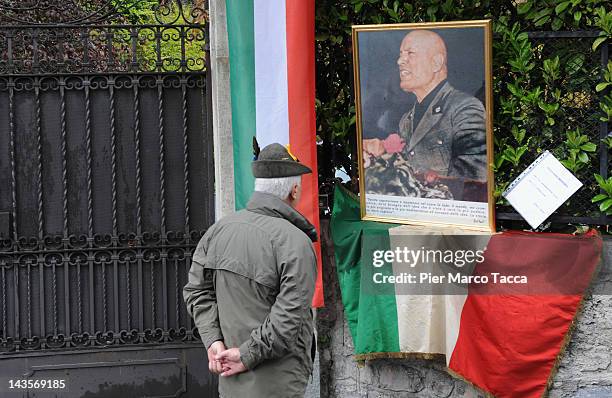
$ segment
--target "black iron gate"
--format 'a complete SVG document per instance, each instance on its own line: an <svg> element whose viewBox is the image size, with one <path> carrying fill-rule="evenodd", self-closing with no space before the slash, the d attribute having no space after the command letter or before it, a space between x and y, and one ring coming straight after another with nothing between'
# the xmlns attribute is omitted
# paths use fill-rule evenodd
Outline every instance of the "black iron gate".
<svg viewBox="0 0 612 398"><path fill-rule="evenodd" d="M205 9L196 1L165 0L152 11L141 7L146 1L1 1L0 61L0 396L120 397L161 396L216 396L216 380L208 373L204 350L182 301L181 290L186 280L192 249L214 218L214 192L210 98L206 68L208 39ZM64 380L64 389L53 380Z"/></svg>

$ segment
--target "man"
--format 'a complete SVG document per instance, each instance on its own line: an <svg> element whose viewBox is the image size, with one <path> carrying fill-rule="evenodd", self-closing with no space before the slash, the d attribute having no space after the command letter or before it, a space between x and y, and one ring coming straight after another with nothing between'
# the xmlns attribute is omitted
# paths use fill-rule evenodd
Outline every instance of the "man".
<svg viewBox="0 0 612 398"><path fill-rule="evenodd" d="M209 368L212 373L220 374L219 391L222 398L303 397L312 366L313 323L310 306L316 279L316 260L312 244L317 238L316 229L294 208L300 199L302 174L311 173L310 169L300 163L281 144L272 144L262 149L252 166L255 182L255 190L246 209L225 217L210 227L197 246L189 274L189 280L183 291L188 311L193 318L208 352Z"/></svg>
<svg viewBox="0 0 612 398"><path fill-rule="evenodd" d="M402 152L409 163L417 172L432 178L440 176L485 181L487 176L485 113L482 103L474 97L453 88L447 80L447 53L445 43L437 33L426 30L413 30L402 40L398 61L401 89L416 96L416 101L410 110L403 115L399 123L399 135L391 134L386 140L374 139L363 139L364 158L368 165L371 156L378 157L385 153Z"/></svg>

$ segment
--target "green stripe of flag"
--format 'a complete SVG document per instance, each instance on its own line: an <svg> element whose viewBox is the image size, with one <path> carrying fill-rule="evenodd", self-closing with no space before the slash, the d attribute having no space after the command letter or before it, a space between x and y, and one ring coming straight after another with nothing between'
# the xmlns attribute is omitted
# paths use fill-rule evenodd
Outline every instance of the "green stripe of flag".
<svg viewBox="0 0 612 398"><path fill-rule="evenodd" d="M396 225L361 220L358 199L345 189L337 186L334 193L334 204L330 227L333 239L337 273L342 292L342 300L355 348L355 353L360 354L383 352L399 352L398 316L395 295L395 290L392 286L388 291L379 290L368 295L361 287L363 283L370 283L373 272L392 272L391 267L382 267L380 271L373 269L371 259L373 250L388 250L390 246L388 230ZM362 236L367 228L368 236ZM357 322L366 318L369 322ZM361 239L354 238L361 235Z"/></svg>
<svg viewBox="0 0 612 398"><path fill-rule="evenodd" d="M252 192L254 183L254 178L251 171L251 163L253 159L252 138L255 134L256 119L255 96L255 67L254 44L254 9L253 0L244 0L236 1L226 0L230 65L230 75L232 110L232 119L234 163L235 198L237 210L245 207Z"/></svg>

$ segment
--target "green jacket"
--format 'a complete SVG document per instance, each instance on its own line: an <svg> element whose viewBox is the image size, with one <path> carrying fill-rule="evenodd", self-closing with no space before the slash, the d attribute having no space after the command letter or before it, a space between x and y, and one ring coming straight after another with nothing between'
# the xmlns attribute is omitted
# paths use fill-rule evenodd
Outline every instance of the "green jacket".
<svg viewBox="0 0 612 398"><path fill-rule="evenodd" d="M316 278L316 260L311 240L316 240L316 230L302 215L283 201L270 194L255 191L246 209L225 217L210 227L197 246L189 274L189 280L183 291L189 314L193 317L203 342L207 348L215 341L222 340L228 348L239 347L242 361L249 371L235 376L219 378L219 392L224 398L265 397L303 397L307 382L312 370L311 346L313 335L311 304Z"/></svg>

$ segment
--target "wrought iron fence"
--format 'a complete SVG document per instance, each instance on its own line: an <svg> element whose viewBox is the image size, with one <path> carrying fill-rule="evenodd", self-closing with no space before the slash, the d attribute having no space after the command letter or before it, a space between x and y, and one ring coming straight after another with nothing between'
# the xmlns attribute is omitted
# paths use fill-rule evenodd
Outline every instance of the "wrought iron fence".
<svg viewBox="0 0 612 398"><path fill-rule="evenodd" d="M34 24L30 17L60 8L46 7L51 1L0 2L0 8L19 24L0 27L0 187L0 248L0 351L7 353L41 349L191 341L198 340L197 332L185 310L181 294L195 244L214 219L214 181L209 84L206 65L208 51L207 24L199 19L206 12L174 0L155 10L152 24L128 25L109 4L91 12L62 15L59 23ZM120 25L107 23L110 18L119 18Z"/></svg>
<svg viewBox="0 0 612 398"><path fill-rule="evenodd" d="M604 93L596 92L595 87L601 80L603 71L609 60L608 44L603 43L596 52L591 49L593 41L599 32L576 31L578 32L533 32L529 33L534 53L534 63L541 65L544 60L559 57L561 66L559 76L554 87L545 87L551 91L558 88L561 94L559 111L555 126L546 129L543 118L533 120L529 135L537 140L539 149L548 149L559 156L559 150L566 138L565 134L568 129L579 129L581 133L587 135L590 141L596 144L598 149L584 168L578 171L577 176L584 185L569 201L556 211L549 220L553 223L580 223L596 225L610 225L612 218L600 212L597 204L591 203L591 198L600 193L594 178L595 173L607 178L612 171L610 166L609 149L600 141L610 133L608 123L600 120L601 114L599 103ZM522 220L521 216L510 207L498 206L496 216L497 220ZM529 150L520 161L525 165L529 164L540 154ZM498 130L503 134L510 134L509 128Z"/></svg>

